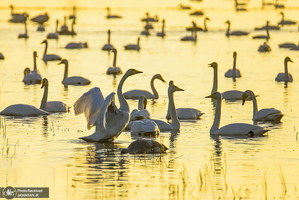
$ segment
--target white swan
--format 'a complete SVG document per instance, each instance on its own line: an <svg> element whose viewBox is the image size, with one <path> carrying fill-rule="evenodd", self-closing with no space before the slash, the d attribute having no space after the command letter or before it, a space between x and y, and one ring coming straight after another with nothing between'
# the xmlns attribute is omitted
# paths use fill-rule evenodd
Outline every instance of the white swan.
<svg viewBox="0 0 299 200"><path fill-rule="evenodd" d="M279 123L283 115L279 110L272 108L267 108L259 110L258 109L256 98L254 93L250 90L246 90L242 95L243 101L242 105L244 105L247 98L250 97L251 97L253 104L253 116L252 120L255 121L264 121L262 122L268 121L276 123Z"/></svg>
<svg viewBox="0 0 299 200"><path fill-rule="evenodd" d="M151 116L149 112L146 108L147 104L147 100L145 96L144 97L143 95L139 97L138 104L138 109L135 109L131 112L130 117L130 121L135 121L143 119L151 119Z"/></svg>
<svg viewBox="0 0 299 200"><path fill-rule="evenodd" d="M227 32L226 30L226 35L227 37L232 36L245 36L249 34L249 32L243 31L230 31L230 28L231 24L229 20L228 19L225 23L229 24L228 25Z"/></svg>
<svg viewBox="0 0 299 200"><path fill-rule="evenodd" d="M75 22L74 18L71 25L71 31L67 30L69 29L62 30L58 32L60 35L71 35L72 36L77 35L77 34L74 29Z"/></svg>
<svg viewBox="0 0 299 200"><path fill-rule="evenodd" d="M57 55L53 54L47 54L48 45L48 41L47 40L43 40L41 43L41 44L45 44L45 48L42 60L46 63L49 61L61 60L61 57Z"/></svg>
<svg viewBox="0 0 299 200"><path fill-rule="evenodd" d="M116 66L117 52L117 51L118 50L114 49L111 51L114 53L113 64L112 66L107 69L106 74L111 75L123 74L123 72L121 68Z"/></svg>
<svg viewBox="0 0 299 200"><path fill-rule="evenodd" d="M203 28L199 26L196 26L195 29L196 31L200 31L207 32L208 30L207 25L207 21L210 21L210 18L209 17L205 17L204 19L204 23L203 21L204 27ZM193 27L187 27L186 30L188 31L192 31L193 29Z"/></svg>
<svg viewBox="0 0 299 200"><path fill-rule="evenodd" d="M266 35L256 35L251 37L254 39L266 39L267 42L270 38L269 29L268 30L269 22L268 20L266 23Z"/></svg>
<svg viewBox="0 0 299 200"><path fill-rule="evenodd" d="M69 19L76 19L76 6L73 6L73 14L69 16Z"/></svg>
<svg viewBox="0 0 299 200"><path fill-rule="evenodd" d="M284 13L282 12L278 13L281 14L282 18L280 22L278 22L278 25L284 26L285 25L293 25L297 24L297 22L292 20L285 20L284 17Z"/></svg>
<svg viewBox="0 0 299 200"><path fill-rule="evenodd" d="M145 13L146 17L142 18L141 17L141 21L147 22L145 21L152 22L158 22L159 20L159 18L156 14L154 17L150 17L149 12L147 12Z"/></svg>
<svg viewBox="0 0 299 200"><path fill-rule="evenodd" d="M37 22L38 24L42 24L48 21L49 19L48 13L44 13L46 14L42 14L34 17L30 19L32 20L30 21Z"/></svg>
<svg viewBox="0 0 299 200"><path fill-rule="evenodd" d="M234 51L233 54L234 61L233 64L233 69L229 69L225 74L225 77L234 78L238 78L242 77L242 75L239 69L236 68L236 62L237 56L237 52Z"/></svg>
<svg viewBox="0 0 299 200"><path fill-rule="evenodd" d="M293 62L289 57L286 57L284 61L284 73L280 73L276 76L275 81L280 82L293 82L293 78L291 74L289 73L288 72L288 64L286 63L290 62L294 63Z"/></svg>
<svg viewBox="0 0 299 200"><path fill-rule="evenodd" d="M24 21L25 33L22 33L18 35L18 38L25 38L25 39L29 38L27 31L27 25L26 21Z"/></svg>
<svg viewBox="0 0 299 200"><path fill-rule="evenodd" d="M159 97L159 95L156 89L155 90L154 81L155 79L159 79L160 80L164 83L166 82L161 75L162 74L155 74L152 78L150 82L151 88L153 93L150 92L145 90L131 90L124 93L124 97L127 99L139 99L142 95L146 97L148 99L158 99Z"/></svg>
<svg viewBox="0 0 299 200"><path fill-rule="evenodd" d="M107 13L106 18L109 19L113 19L111 18L118 19L123 18L123 17L119 15L113 14L110 13L110 7L106 7Z"/></svg>
<svg viewBox="0 0 299 200"><path fill-rule="evenodd" d="M254 30L266 30L268 27L268 30L280 30L280 27L275 25L273 25L267 24L269 25L265 25L260 27L255 27Z"/></svg>
<svg viewBox="0 0 299 200"><path fill-rule="evenodd" d="M47 39L59 39L58 31L58 27L59 21L57 18L56 22L55 31L54 33L50 33L47 35Z"/></svg>
<svg viewBox="0 0 299 200"><path fill-rule="evenodd" d="M11 14L12 18L8 21L14 23L24 23L27 19L29 17L28 13L24 12L25 13L16 13L13 11L14 9L13 5L10 5L11 10Z"/></svg>
<svg viewBox="0 0 299 200"><path fill-rule="evenodd" d="M265 42L263 44L259 46L258 51L261 52L267 52L271 51L271 47Z"/></svg>
<svg viewBox="0 0 299 200"><path fill-rule="evenodd" d="M132 122L131 131L131 137L154 137L160 134L160 130L158 126L155 122L154 120L150 119L141 119L143 120L139 120Z"/></svg>
<svg viewBox="0 0 299 200"><path fill-rule="evenodd" d="M66 23L67 22L67 18L68 17L64 16L64 23L60 28L59 32L58 33L62 35L68 34L69 32L68 27Z"/></svg>
<svg viewBox="0 0 299 200"><path fill-rule="evenodd" d="M212 126L210 130L210 134L212 135L233 136L250 136L263 135L269 131L269 130L259 126L243 123L235 123L226 125L220 128L219 127L220 123L221 111L221 104L222 98L221 93L217 92L205 97L207 98L211 98L216 100L216 107L214 121Z"/></svg>
<svg viewBox="0 0 299 200"><path fill-rule="evenodd" d="M68 61L66 59L62 59L60 63L58 63L58 65L63 64L65 65L64 74L63 81L62 79L62 84L67 85L87 85L91 83L91 81L81 76L74 76L68 77Z"/></svg>
<svg viewBox="0 0 299 200"><path fill-rule="evenodd" d="M4 60L5 58L3 54L1 52L0 54L0 60Z"/></svg>
<svg viewBox="0 0 299 200"><path fill-rule="evenodd" d="M108 40L107 44L105 44L102 48L102 50L106 51L110 51L114 49L115 49L113 45L110 43L111 39L111 32L109 28L107 32L108 34Z"/></svg>
<svg viewBox="0 0 299 200"><path fill-rule="evenodd" d="M93 96L100 97L99 89L96 90L99 92L87 94L86 93L75 102L74 107L76 115L88 111L85 115L88 114L93 113L93 116L97 116L96 120L90 127L94 125L96 126L96 131L92 135L79 138L89 142L108 141L112 141L118 137L125 128L129 121L130 115L130 111L129 106L122 93L122 88L125 81L128 77L142 72L135 69L129 69L123 76L118 85L117 91L117 95L120 105L119 109L115 106L115 93L113 92L105 98L105 100L99 102L100 106L99 106L97 101L93 100L97 98ZM101 107L96 111L93 109ZM83 101L86 99L88 101ZM87 118L90 120L91 118Z"/></svg>
<svg viewBox="0 0 299 200"><path fill-rule="evenodd" d="M48 97L48 91L49 83L47 78L44 78L42 81L42 89L44 86L44 94L41 102L40 109L41 109L48 112L69 112L69 106L64 103L60 101L47 101Z"/></svg>
<svg viewBox="0 0 299 200"><path fill-rule="evenodd" d="M88 43L87 42L81 43L83 42L72 42L68 43L65 47L67 49L75 49L88 48Z"/></svg>
<svg viewBox="0 0 299 200"><path fill-rule="evenodd" d="M42 80L42 77L39 71L37 70L36 59L38 56L37 57L37 53L35 50L33 53L33 63L34 69L32 71L28 68L25 68L24 72L24 76L23 81L25 84L41 84Z"/></svg>
<svg viewBox="0 0 299 200"><path fill-rule="evenodd" d="M39 25L37 29L38 32L44 32L45 31L45 27L43 25Z"/></svg>
<svg viewBox="0 0 299 200"><path fill-rule="evenodd" d="M137 40L137 44L128 44L124 46L125 50L135 50L139 51L141 47L140 46L140 37L138 37Z"/></svg>
<svg viewBox="0 0 299 200"><path fill-rule="evenodd" d="M169 102L168 104L168 108L170 112L171 119L171 123L168 123L161 120L153 120L158 126L161 132L162 131L179 130L180 128L180 123L178 119L177 114L175 107L174 100L174 92L179 91L185 91L173 84L173 80L169 82L168 93L168 98Z"/></svg>
<svg viewBox="0 0 299 200"><path fill-rule="evenodd" d="M196 42L197 40L197 33L196 28L197 26L195 22L193 21L192 20L193 28L191 32L191 36L185 36L180 39L182 41L192 41Z"/></svg>
<svg viewBox="0 0 299 200"><path fill-rule="evenodd" d="M128 147L121 150L122 155L123 154L127 153L134 154L145 154L166 153L166 152L168 149L165 145L156 141L147 139L148 140L142 139L140 140L136 140L131 143Z"/></svg>
<svg viewBox="0 0 299 200"><path fill-rule="evenodd" d="M163 19L162 22L162 29L160 33L159 31L156 35L163 38L166 36L165 29L165 19Z"/></svg>

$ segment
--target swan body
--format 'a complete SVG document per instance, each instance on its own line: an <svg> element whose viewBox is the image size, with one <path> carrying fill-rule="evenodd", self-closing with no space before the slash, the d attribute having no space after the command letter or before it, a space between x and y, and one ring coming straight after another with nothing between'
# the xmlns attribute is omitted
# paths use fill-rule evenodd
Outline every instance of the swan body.
<svg viewBox="0 0 299 200"><path fill-rule="evenodd" d="M164 145L156 141L147 139L148 140L142 139L141 140L137 140L133 142L126 148L122 149L121 153L124 154L124 153L137 154L150 154L161 153L165 153L167 152L165 151L169 149Z"/></svg>
<svg viewBox="0 0 299 200"><path fill-rule="evenodd" d="M266 23L266 25L259 27L255 27L254 30L266 30L268 27L268 30L280 30L280 27L275 25L271 25L269 24L267 25Z"/></svg>
<svg viewBox="0 0 299 200"><path fill-rule="evenodd" d="M27 19L29 16L26 12L22 13L14 13L13 9L14 11L14 9L13 5L10 5L11 10L11 14L12 18L8 21L14 23L24 23Z"/></svg>
<svg viewBox="0 0 299 200"><path fill-rule="evenodd" d="M165 29L165 19L163 19L162 22L162 29L160 33L159 31L156 35L163 38L164 37L166 36Z"/></svg>
<svg viewBox="0 0 299 200"><path fill-rule="evenodd" d="M268 20L266 23L266 35L258 35L251 37L254 39L266 39L268 41L270 39L269 28L268 30L269 22Z"/></svg>
<svg viewBox="0 0 299 200"><path fill-rule="evenodd" d="M106 74L111 75L123 74L123 72L121 68L116 66L117 52L116 48L115 50L114 48L112 51L114 54L113 65L107 69Z"/></svg>
<svg viewBox="0 0 299 200"><path fill-rule="evenodd" d="M25 38L25 39L29 38L27 31L27 24L25 20L24 24L25 28L25 33L22 33L18 35L18 38Z"/></svg>
<svg viewBox="0 0 299 200"><path fill-rule="evenodd" d="M145 30L141 31L140 35L142 35L149 36L150 34L149 29L143 29Z"/></svg>
<svg viewBox="0 0 299 200"><path fill-rule="evenodd" d="M258 51L261 52L267 52L271 51L271 47L265 42L260 46L259 45Z"/></svg>
<svg viewBox="0 0 299 200"><path fill-rule="evenodd" d="M156 14L154 17L150 17L148 12L145 13L146 17L142 18L141 21L148 22L158 22L159 20L159 18Z"/></svg>
<svg viewBox="0 0 299 200"><path fill-rule="evenodd" d="M293 25L297 24L297 22L292 20L285 20L284 18L284 14L285 13L281 12L280 13L282 17L281 21L277 23L279 24L278 25L284 26L285 25Z"/></svg>
<svg viewBox="0 0 299 200"><path fill-rule="evenodd" d="M203 28L198 26L195 27L196 32L197 31L201 31L206 32L208 31L207 25L207 21L210 21L210 18L209 17L205 17L204 20L204 27ZM188 31L192 31L193 29L193 27L187 27L186 30Z"/></svg>
<svg viewBox="0 0 299 200"><path fill-rule="evenodd" d="M250 97L251 97L253 104L253 116L252 120L255 121L264 121L262 122L268 121L272 122L279 123L283 115L279 110L272 108L267 108L259 110L258 109L256 98L254 93L250 90L246 90L242 95L243 101L242 105L244 105L247 98Z"/></svg>
<svg viewBox="0 0 299 200"><path fill-rule="evenodd" d="M151 137L156 136L160 134L160 130L158 126L154 121L155 120L149 119L141 119L143 120L134 121L131 127L131 136L136 137L145 136L149 136Z"/></svg>
<svg viewBox="0 0 299 200"><path fill-rule="evenodd" d="M0 60L4 60L5 58L3 54L1 52L0 54Z"/></svg>
<svg viewBox="0 0 299 200"><path fill-rule="evenodd" d="M45 31L45 27L43 25L39 25L37 29L38 32L44 32Z"/></svg>
<svg viewBox="0 0 299 200"><path fill-rule="evenodd" d="M110 43L111 37L111 32L109 28L107 32L108 34L108 43L106 44L102 47L102 50L107 51L113 51L111 50L115 49L113 45Z"/></svg>
<svg viewBox="0 0 299 200"><path fill-rule="evenodd" d="M66 59L62 59L60 63L57 64L60 65L58 64L63 64L65 65L64 76L62 82L63 85L87 85L91 83L91 81L81 76L74 76L68 77L68 67L69 65L67 60Z"/></svg>
<svg viewBox="0 0 299 200"><path fill-rule="evenodd" d="M40 73L37 69L36 60L37 56L37 52L35 50L33 53L33 57L34 69L31 71L29 68L25 68L24 72L24 76L23 81L25 84L41 84L42 80L42 77Z"/></svg>
<svg viewBox="0 0 299 200"><path fill-rule="evenodd" d="M228 25L227 32L226 30L226 35L227 37L232 36L245 36L249 34L249 32L243 31L230 31L230 26L231 24L229 20L228 19L225 23L229 24Z"/></svg>
<svg viewBox="0 0 299 200"><path fill-rule="evenodd" d="M88 46L87 42L81 43L83 42L72 42L68 43L65 47L67 49L75 49L88 48Z"/></svg>
<svg viewBox="0 0 299 200"><path fill-rule="evenodd" d="M185 5L184 5L181 3L177 6L181 9L186 10L190 10L191 8L191 6Z"/></svg>
<svg viewBox="0 0 299 200"><path fill-rule="evenodd" d="M113 14L110 13L110 7L106 7L107 13L106 18L109 19L114 19L112 18L117 19L123 18L123 17L119 15Z"/></svg>
<svg viewBox="0 0 299 200"><path fill-rule="evenodd" d="M193 120L200 119L200 118L204 113L197 109L193 108L178 108L176 109L177 115L179 120ZM166 116L166 119L171 119L170 114L169 108Z"/></svg>
<svg viewBox="0 0 299 200"><path fill-rule="evenodd" d="M233 56L234 60L233 65L233 69L229 69L225 74L225 77L232 78L238 78L242 77L240 70L236 68L236 62L237 56L237 52L233 52Z"/></svg>
<svg viewBox="0 0 299 200"><path fill-rule="evenodd" d="M140 96L138 102L138 109L135 109L131 112L130 117L130 121L135 121L143 119L151 119L151 116L149 112L146 108L147 102L147 100L145 96Z"/></svg>
<svg viewBox="0 0 299 200"><path fill-rule="evenodd" d="M294 43L281 43L283 44L279 44L279 48L291 48L296 47L298 46Z"/></svg>
<svg viewBox="0 0 299 200"><path fill-rule="evenodd" d="M59 22L60 21L56 20L55 32L54 33L50 33L47 35L47 39L59 39L58 30L58 26Z"/></svg>
<svg viewBox="0 0 299 200"><path fill-rule="evenodd" d="M45 44L45 48L42 60L46 63L49 61L61 60L61 57L57 55L53 54L47 54L48 45L48 41L47 40L43 40L41 43L41 44Z"/></svg>
<svg viewBox="0 0 299 200"><path fill-rule="evenodd" d="M44 92L44 94L42 99L40 109L41 109L48 112L68 112L69 110L69 106L68 106L64 103L60 101L47 101L48 95L48 90L49 84L48 79L44 78L42 81L42 86L41 88L45 87Z"/></svg>
<svg viewBox="0 0 299 200"><path fill-rule="evenodd" d="M202 11L195 11L188 14L191 16L200 16L204 15L204 12Z"/></svg>
<svg viewBox="0 0 299 200"><path fill-rule="evenodd" d="M68 17L64 16L64 23L60 28L59 32L58 33L62 35L65 35L69 33L69 31L68 27L66 23L67 22L67 18Z"/></svg>
<svg viewBox="0 0 299 200"><path fill-rule="evenodd" d="M36 16L36 17L31 18L31 21L36 22L40 24L44 24L43 23L48 21L49 19L49 17L47 13L44 13L46 14Z"/></svg>
<svg viewBox="0 0 299 200"><path fill-rule="evenodd" d="M275 81L280 82L293 82L293 78L291 74L289 73L288 72L288 64L286 63L290 62L294 63L293 62L289 57L286 57L284 61L284 71L285 69L284 73L280 73L276 76Z"/></svg>
<svg viewBox="0 0 299 200"><path fill-rule="evenodd" d="M160 80L164 83L166 82L161 75L162 74L155 74L152 78L150 82L151 88L153 93L149 92L145 90L132 90L128 91L123 94L126 99L138 99L141 97L139 96L144 96L148 99L158 99L159 97L159 95L156 89L155 90L154 81L155 79L159 79Z"/></svg>
<svg viewBox="0 0 299 200"><path fill-rule="evenodd" d="M95 115L98 115L97 121L95 123L96 128L94 133L89 136L81 137L84 141L91 142L108 141L112 141L118 137L125 128L129 121L130 115L130 111L129 106L122 93L122 88L125 81L128 77L142 72L135 69L129 69L123 76L119 83L117 90L117 95L120 105L119 109L115 106L115 93L113 92L105 98L99 111L99 113L95 113ZM80 108L83 110L88 110L92 113L94 107L98 107L96 105L92 105L91 102L85 102L85 106ZM97 103L96 101L92 103Z"/></svg>
<svg viewBox="0 0 299 200"><path fill-rule="evenodd" d="M269 131L269 130L259 126L243 123L235 123L226 125L220 128L219 127L220 123L221 111L221 104L222 98L221 93L217 92L207 96L207 98L211 98L216 100L216 107L214 121L212 126L210 130L210 134L212 135L233 136L259 136L263 135Z"/></svg>
<svg viewBox="0 0 299 200"><path fill-rule="evenodd" d="M2 111L1 110L0 115L11 116L17 116L28 117L42 115L48 115L49 113L43 110L37 108L31 105L23 104L15 104L10 106L9 106Z"/></svg>
<svg viewBox="0 0 299 200"><path fill-rule="evenodd" d="M140 37L138 37L137 42L137 44L128 44L124 46L125 50L135 50L139 51L141 47L140 46Z"/></svg>

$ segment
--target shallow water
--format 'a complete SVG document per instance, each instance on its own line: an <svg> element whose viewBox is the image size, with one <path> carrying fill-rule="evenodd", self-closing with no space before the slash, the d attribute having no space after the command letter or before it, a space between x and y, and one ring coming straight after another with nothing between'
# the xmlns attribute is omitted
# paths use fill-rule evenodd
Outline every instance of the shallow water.
<svg viewBox="0 0 299 200"><path fill-rule="evenodd" d="M188 12L177 9L178 1L150 1L141 3L135 0L103 2L99 1L76 1L78 20L74 30L79 34L75 37L61 36L59 40L49 40L48 53L55 53L69 60L69 75L81 75L92 80L92 84L87 86L70 86L66 88L61 84L64 67L56 62L43 63L42 58L44 46L41 42L49 32L54 32L56 19L63 20L63 16L72 14L73 1L42 1L37 4L33 1L14 1L16 12L27 11L31 17L47 11L51 17L46 26L46 32L36 32L37 25L32 22L28 23L29 40L17 39L17 35L24 32L24 25L7 23L11 13L8 7L12 1L0 2L0 50L5 56L5 60L0 61L0 111L12 104L23 103L39 107L43 92L39 85L24 85L22 81L24 67L33 67L32 52L37 51L38 55L37 66L43 76L49 79L49 100L60 100L71 106L85 92L94 87L100 87L105 97L115 91L121 76L113 77L105 74L107 68L112 65L113 55L100 50L107 41L107 29L110 28L112 33L111 43L118 49L117 65L125 71L131 67L145 72L127 79L123 91L139 88L150 90L149 81L154 74L161 73L167 83L154 82L161 97L154 102L149 101L148 108L153 118L165 120L168 100L167 95L168 81L173 80L175 84L186 91L174 93L176 107L195 107L205 113L199 121L182 121L180 132L165 132L155 139L166 145L170 150L164 155L121 155L120 151L133 141L129 132L124 132L112 143L88 143L81 141L79 137L92 134L94 130L87 130L84 115L75 116L72 108L70 113L54 114L47 116L19 118L11 117L1 117L1 138L0 187L10 186L17 187L50 187L50 199L137 199L193 199L231 199L235 197L247 197L251 199L276 199L280 198L297 199L299 152L297 120L299 116L298 58L298 52L277 48L281 42L298 42L298 26L283 27L280 31L270 31L271 38L269 44L273 51L261 54L257 50L264 40L252 40L250 36L263 33L258 31L253 31L254 27L264 25L267 19L274 25L280 20L279 10L272 8L260 9L260 1L249 1L249 12L235 12L231 1L212 0L201 3L185 1L183 3L205 11L211 20L208 24L209 33L198 33L198 43L181 42L180 38L188 34L184 28L191 25L193 19L202 27L203 17L189 17ZM235 89L242 90L250 89L260 96L257 99L259 108L275 107L284 113L281 124L260 124L271 129L267 136L250 138L210 137L209 131L214 119L214 109L211 100L205 98L212 90L213 71L207 64L215 61L219 63L219 91ZM154 35L161 29L161 23L155 23L152 37L141 36L141 52L124 51L123 45L135 42L144 25L140 20L146 11L166 19L166 37L162 39ZM241 101L231 102L222 101L221 126L236 122L252 123L252 103L248 101L243 107ZM295 63L289 63L289 71L295 80L285 88L283 83L274 82L275 75L283 70L283 63L285 56L289 56ZM223 76L233 63L233 51L238 51L237 66L244 76L235 82ZM232 20L232 30L240 29L252 32L248 36L236 38L227 38L224 34L227 26L223 23L228 19ZM299 5L294 1L287 1L286 18L297 20ZM88 42L90 48L78 50L68 50L63 47L70 41L79 42ZM105 6L111 6L112 12L125 16L119 20L105 20ZM131 110L137 107L137 101L128 100Z"/></svg>

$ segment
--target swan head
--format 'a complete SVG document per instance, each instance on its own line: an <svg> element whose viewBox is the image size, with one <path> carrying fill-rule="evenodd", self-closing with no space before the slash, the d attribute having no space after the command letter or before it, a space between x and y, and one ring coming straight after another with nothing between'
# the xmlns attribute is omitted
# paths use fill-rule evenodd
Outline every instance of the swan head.
<svg viewBox="0 0 299 200"><path fill-rule="evenodd" d="M237 57L237 52L235 51L234 50L233 55L234 58Z"/></svg>
<svg viewBox="0 0 299 200"><path fill-rule="evenodd" d="M247 100L250 95L250 93L254 93L250 90L245 90L247 91L243 92L242 97L242 105L244 105L246 100Z"/></svg>
<svg viewBox="0 0 299 200"><path fill-rule="evenodd" d="M130 76L140 73L144 73L143 72L132 68L130 69L128 69L126 73L125 74L125 75Z"/></svg>
<svg viewBox="0 0 299 200"><path fill-rule="evenodd" d="M210 21L210 18L209 17L205 17L205 20Z"/></svg>
<svg viewBox="0 0 299 200"><path fill-rule="evenodd" d="M216 92L210 95L205 97L206 98L210 98L218 100L216 99L222 99L222 96L220 92Z"/></svg>
<svg viewBox="0 0 299 200"><path fill-rule="evenodd" d="M68 64L68 61L66 59L62 59L58 64L58 65L63 64Z"/></svg>
<svg viewBox="0 0 299 200"><path fill-rule="evenodd" d="M42 80L42 84L41 88L45 87L43 86L48 86L49 83L47 78L45 78Z"/></svg>
<svg viewBox="0 0 299 200"><path fill-rule="evenodd" d="M179 86L174 85L174 81L172 80L170 81L169 82L169 86L168 91L172 93L178 91L185 91L185 90L178 87Z"/></svg>
<svg viewBox="0 0 299 200"><path fill-rule="evenodd" d="M158 79L162 81L163 83L167 83L166 82L162 76L161 74L157 74L153 76L152 81L154 79Z"/></svg>
<svg viewBox="0 0 299 200"><path fill-rule="evenodd" d="M27 76L25 75L30 74L31 71L30 68L26 67L28 68L25 68L23 74L24 72L24 76Z"/></svg>
<svg viewBox="0 0 299 200"><path fill-rule="evenodd" d="M208 66L213 68L217 68L218 66L217 62L213 62L209 64L208 65Z"/></svg>
<svg viewBox="0 0 299 200"><path fill-rule="evenodd" d="M43 40L40 44L44 44L43 43L47 44L49 42L47 40Z"/></svg>
<svg viewBox="0 0 299 200"><path fill-rule="evenodd" d="M147 98L143 95L142 94L139 98L139 102L142 102L143 107L142 108L142 109L146 109L147 105Z"/></svg>
<svg viewBox="0 0 299 200"><path fill-rule="evenodd" d="M110 7L108 7L104 8L108 11L110 10Z"/></svg>
<svg viewBox="0 0 299 200"><path fill-rule="evenodd" d="M279 14L283 16L284 16L284 13L281 11Z"/></svg>
<svg viewBox="0 0 299 200"><path fill-rule="evenodd" d="M116 50L115 48L111 50L114 54L117 53L117 48Z"/></svg>
<svg viewBox="0 0 299 200"><path fill-rule="evenodd" d="M38 58L37 52L35 51L34 50L33 55L34 57Z"/></svg>
<svg viewBox="0 0 299 200"><path fill-rule="evenodd" d="M230 21L228 20L223 23L227 24L225 23L230 24Z"/></svg>
<svg viewBox="0 0 299 200"><path fill-rule="evenodd" d="M293 62L288 56L285 58L285 62L292 62L293 64Z"/></svg>

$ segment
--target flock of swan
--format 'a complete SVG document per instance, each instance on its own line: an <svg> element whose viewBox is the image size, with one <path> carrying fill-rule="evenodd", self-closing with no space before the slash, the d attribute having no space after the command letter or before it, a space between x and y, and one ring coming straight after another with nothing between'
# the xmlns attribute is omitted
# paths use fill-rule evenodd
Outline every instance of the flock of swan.
<svg viewBox="0 0 299 200"><path fill-rule="evenodd" d="M147 99L158 99L159 95L154 85L154 80L159 80L166 83L161 74L155 74L150 81L151 91L136 89L123 92L123 85L128 77L142 73L141 71L132 68L124 72L116 65L117 57L117 50L111 43L111 30L107 30L108 40L101 50L112 52L114 56L112 66L107 69L106 75L121 75L122 77L118 85L116 93L112 92L104 98L100 88L95 87L86 92L76 100L73 106L75 115L85 114L88 130L95 126L94 134L79 138L87 142L102 142L115 140L124 130L131 131L131 134L137 137L144 136L156 136L165 131L179 130L182 120L199 120L204 113L195 108L176 108L175 103L174 92L185 90L175 85L173 80L169 81L168 90L168 109L165 121L154 119L146 108ZM248 136L263 135L267 133L269 129L256 125L257 121L279 123L284 115L279 110L272 108L265 108L258 111L258 108L255 94L250 90L243 91L231 90L220 93L218 90L218 62L213 62L207 65L212 68L214 76L211 94L206 98L211 98L216 108L215 112L214 121L210 130L210 135ZM40 107L38 108L30 105L22 104L17 104L11 105L1 111L0 115L13 116L29 116L48 115L54 112L69 112L71 107L60 101L48 101L49 80L41 75L37 68L36 59L38 56L36 50L33 53L33 71L29 68L25 68L23 82L26 84L41 84L44 91ZM74 14L69 18L73 20L71 32L66 25L66 16L64 24L58 32L58 20L56 20L56 25L55 32L47 34L47 38L40 43L45 45L42 60L46 63L50 61L59 61L58 65L64 64L64 73L62 81L62 85L73 85L78 86L91 84L90 80L82 76L68 76L69 68L69 61L55 54L48 54L48 43L47 39L58 39L60 35L76 35L74 28L76 16L74 6ZM253 104L253 115L252 120L256 124L236 123L226 125L220 128L221 110L221 105L222 99L233 101L240 100L244 106L246 100L252 100ZM121 152L125 153L164 152L168 149L164 145L151 140L137 140L128 147ZM204 27L198 27L194 21L192 21L192 27L187 27L186 30L191 31L191 35L180 38L183 41L197 41L197 31L208 32L207 21L211 21L209 17L204 17ZM15 13L11 5L11 17L10 22L19 23L24 23L25 27L25 33L18 36L20 38L28 38L27 27L26 21L29 16L27 13ZM270 39L269 30L276 29L267 21L266 26L258 28L260 30L266 30L266 35L258 35L251 37L254 39L265 39L264 43L259 51L269 51L269 47L266 42ZM293 82L293 77L288 71L288 62L293 62L289 57L285 57L284 64L284 72L278 74L274 81ZM233 67L226 72L224 76L230 78L242 78L242 73L237 67L237 52L233 52ZM247 36L250 32L237 30L231 31L231 23L228 19L225 23L229 26L224 34L228 37L233 36ZM150 22L159 22L158 16L150 17L149 13L146 13L146 17L140 20L147 22L145 28L141 35L149 35ZM49 15L46 13L30 19L40 25L38 30L42 32L42 27L45 22L49 20ZM140 38L138 35L136 44L128 44L123 47L127 50L140 50ZM285 25L294 25L296 22L284 19L284 13L281 11L282 19L278 24L279 29ZM68 43L65 48L88 48L88 43ZM138 99L138 109L134 109L131 113L127 100L129 99ZM120 19L124 17L111 13L111 9L107 7L106 19ZM162 21L162 31L157 33L157 36L165 37L165 18ZM289 44L281 44L280 48L291 48L295 46ZM115 104L115 99L117 96L119 103L119 108ZM187 9L189 8L181 4L180 9ZM4 55L0 53L0 59L4 59ZM198 12L193 14L202 15Z"/></svg>

